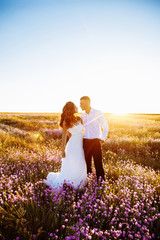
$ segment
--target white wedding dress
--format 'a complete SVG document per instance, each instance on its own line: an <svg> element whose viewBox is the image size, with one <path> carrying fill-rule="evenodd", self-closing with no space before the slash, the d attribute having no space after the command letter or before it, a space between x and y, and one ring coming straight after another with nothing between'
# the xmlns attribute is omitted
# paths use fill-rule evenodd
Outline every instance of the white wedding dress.
<svg viewBox="0 0 160 240"><path fill-rule="evenodd" d="M47 180L44 182L52 188L56 189L60 189L63 185L63 183L67 183L71 184L74 188L79 189L83 188L85 185L87 181L87 169L84 155L83 146L83 137L82 133L83 129L83 126L80 122L78 125L74 125L73 127L68 129L71 134L71 136L69 140L66 145L65 151L66 155L63 159L62 157L62 162L61 171L59 172L50 172L47 177Z"/></svg>

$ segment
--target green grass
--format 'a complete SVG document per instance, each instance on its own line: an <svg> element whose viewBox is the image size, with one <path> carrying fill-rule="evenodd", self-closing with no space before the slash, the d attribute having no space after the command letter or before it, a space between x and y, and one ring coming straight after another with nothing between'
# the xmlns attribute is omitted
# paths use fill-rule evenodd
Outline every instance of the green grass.
<svg viewBox="0 0 160 240"><path fill-rule="evenodd" d="M103 146L103 160L106 180L101 186L97 185L95 170L93 165L93 173L88 179L88 183L85 189L81 191L76 191L66 186L63 191L59 194L49 189L43 182L49 171L59 171L61 167L61 136L55 134L60 133L59 124L60 114L22 114L16 113L6 114L0 114L0 239L10 240L17 239L30 240L34 239L38 240L69 239L91 239L95 240L104 239L160 239L160 145L160 115L134 114L120 116L109 114L105 114L109 127L109 134ZM57 128L56 132L52 131Z"/></svg>

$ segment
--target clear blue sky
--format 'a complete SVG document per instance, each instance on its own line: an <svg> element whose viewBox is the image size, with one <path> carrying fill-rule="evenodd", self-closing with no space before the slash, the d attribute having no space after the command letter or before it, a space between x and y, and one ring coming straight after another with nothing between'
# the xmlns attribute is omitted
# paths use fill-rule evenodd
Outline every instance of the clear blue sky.
<svg viewBox="0 0 160 240"><path fill-rule="evenodd" d="M160 113L160 1L148 0L149 1L135 0L126 1L118 0L84 0L68 0L64 1L58 0L0 0L0 112L61 112L62 108L66 101L73 101L79 108L79 98L84 95L90 95L93 107L98 108L105 112L121 112Z"/></svg>

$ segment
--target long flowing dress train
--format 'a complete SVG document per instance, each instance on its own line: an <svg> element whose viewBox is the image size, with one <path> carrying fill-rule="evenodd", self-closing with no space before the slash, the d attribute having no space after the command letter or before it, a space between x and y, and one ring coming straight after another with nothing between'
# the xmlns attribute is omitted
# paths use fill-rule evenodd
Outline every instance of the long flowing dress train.
<svg viewBox="0 0 160 240"><path fill-rule="evenodd" d="M80 189L84 187L87 181L87 169L84 155L83 146L83 137L82 133L83 129L83 126L80 122L78 125L74 125L73 127L68 129L71 134L71 136L69 140L66 145L65 151L66 155L62 160L61 172L51 172L49 173L45 182L48 185L52 188L59 189L62 187L65 182L72 185L73 187L77 189L77 188Z"/></svg>

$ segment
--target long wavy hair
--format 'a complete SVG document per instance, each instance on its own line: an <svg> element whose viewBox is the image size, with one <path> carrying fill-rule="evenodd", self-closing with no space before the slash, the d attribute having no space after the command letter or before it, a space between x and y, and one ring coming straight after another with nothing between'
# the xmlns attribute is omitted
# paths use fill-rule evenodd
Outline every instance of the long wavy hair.
<svg viewBox="0 0 160 240"><path fill-rule="evenodd" d="M60 125L62 128L63 126L63 122L65 121L67 129L68 128L72 127L72 126L80 121L81 122L82 122L81 118L78 116L76 116L77 112L77 108L75 104L72 102L70 101L66 103L63 108L61 116Z"/></svg>

